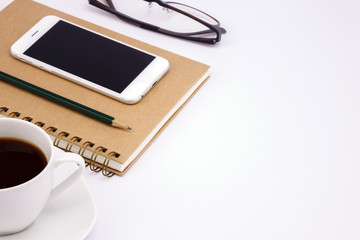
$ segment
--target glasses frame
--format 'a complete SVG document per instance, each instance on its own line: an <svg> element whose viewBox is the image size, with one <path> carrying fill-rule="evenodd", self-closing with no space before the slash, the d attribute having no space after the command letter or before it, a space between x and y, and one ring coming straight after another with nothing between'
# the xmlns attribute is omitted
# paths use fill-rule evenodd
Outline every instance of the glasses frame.
<svg viewBox="0 0 360 240"><path fill-rule="evenodd" d="M149 4L154 2L163 7L177 12L190 18L194 20L207 27L209 29L203 31L188 33L183 33L175 32L165 29L159 27L142 21L131 17L116 10L112 0L106 0L109 6L102 3L97 0L88 0L89 4L115 15L117 17L122 20L148 30L180 38L209 44L214 44L220 42L222 34L227 32L224 28L220 27L220 23L218 20L206 13L190 6L181 3L175 2L166 2L159 0L142 0L148 2ZM187 7L197 11L205 15L213 20L217 24L211 24L195 16L173 6L168 4L175 4ZM214 32L217 36L213 38L207 37L200 37L201 34L213 33Z"/></svg>

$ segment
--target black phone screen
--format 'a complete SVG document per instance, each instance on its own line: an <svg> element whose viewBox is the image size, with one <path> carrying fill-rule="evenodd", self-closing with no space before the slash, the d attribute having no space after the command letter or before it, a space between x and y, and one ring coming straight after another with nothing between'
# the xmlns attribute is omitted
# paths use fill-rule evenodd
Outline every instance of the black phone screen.
<svg viewBox="0 0 360 240"><path fill-rule="evenodd" d="M112 90L120 93L153 61L155 57L94 33L60 20L56 24L28 49L23 53L26 55L46 63L77 76L85 79Z"/></svg>

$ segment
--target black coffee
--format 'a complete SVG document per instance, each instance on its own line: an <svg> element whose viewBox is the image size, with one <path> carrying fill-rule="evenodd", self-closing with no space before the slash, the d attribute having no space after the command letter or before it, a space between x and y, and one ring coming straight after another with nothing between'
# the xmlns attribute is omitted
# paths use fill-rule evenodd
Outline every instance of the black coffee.
<svg viewBox="0 0 360 240"><path fill-rule="evenodd" d="M23 140L12 138L0 138L0 188L6 188L15 186L23 183L31 179L37 175L45 168L47 164L47 160L43 152L36 146L31 143L27 142Z"/></svg>

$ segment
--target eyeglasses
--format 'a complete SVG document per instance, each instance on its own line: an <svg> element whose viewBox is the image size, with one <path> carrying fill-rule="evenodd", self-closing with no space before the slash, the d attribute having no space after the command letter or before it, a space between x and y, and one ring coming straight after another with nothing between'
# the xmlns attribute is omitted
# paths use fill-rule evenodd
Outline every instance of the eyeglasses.
<svg viewBox="0 0 360 240"><path fill-rule="evenodd" d="M89 0L89 4L113 14L120 19L132 24L136 25L142 28L168 35L180 38L204 43L213 44L220 42L222 34L226 33L226 30L220 26L220 22L216 19L208 14L190 6L181 3L171 2L166 2L159 0Z"/></svg>

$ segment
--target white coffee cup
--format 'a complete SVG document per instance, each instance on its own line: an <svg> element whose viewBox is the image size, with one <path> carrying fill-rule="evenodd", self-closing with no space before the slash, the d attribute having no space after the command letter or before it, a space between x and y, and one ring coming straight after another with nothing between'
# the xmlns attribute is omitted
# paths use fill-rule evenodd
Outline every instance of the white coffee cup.
<svg viewBox="0 0 360 240"><path fill-rule="evenodd" d="M0 118L0 138L15 138L24 140L33 144L39 148L44 154L48 162L45 168L36 176L30 180L16 186L0 189L0 235L12 234L23 230L32 224L39 215L46 204L48 202L74 183L82 174L84 170L84 161L82 157L73 153L65 153L60 156L54 154L54 147L50 138L46 132L41 128L29 122L23 120L8 118ZM61 164L69 162L76 165L76 170L55 187L53 183L54 173L62 169L55 169ZM2 171L11 171L17 175L16 169L2 169Z"/></svg>

